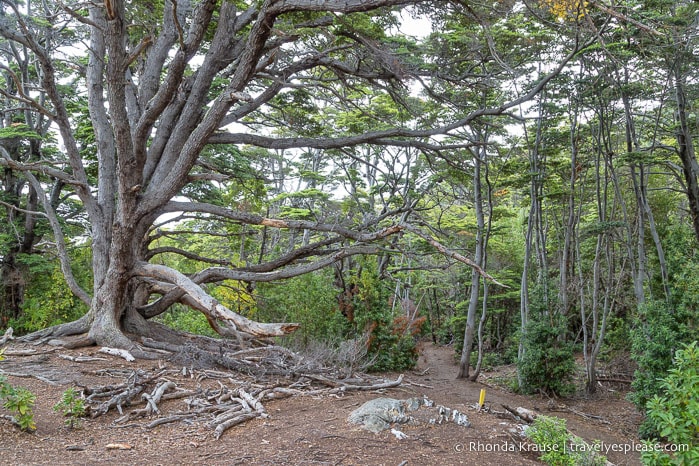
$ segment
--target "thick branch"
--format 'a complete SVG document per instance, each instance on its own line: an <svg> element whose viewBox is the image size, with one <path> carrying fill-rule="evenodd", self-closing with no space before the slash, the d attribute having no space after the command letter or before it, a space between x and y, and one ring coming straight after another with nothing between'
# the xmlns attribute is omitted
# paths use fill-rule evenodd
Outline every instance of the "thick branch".
<svg viewBox="0 0 699 466"><path fill-rule="evenodd" d="M74 179L67 173L61 170L48 166L44 163L21 163L14 160L3 150L3 157L0 158L0 166L4 166L17 171L38 173L61 180L66 184L87 188L87 185Z"/></svg>
<svg viewBox="0 0 699 466"><path fill-rule="evenodd" d="M288 229L306 229L324 232L335 233L359 242L371 242L393 234L398 231L395 226L389 227L374 233L365 233L361 231L353 230L334 223L330 224L301 220L292 220L268 218L259 215L227 209L216 205L201 203L171 201L162 209L160 213L181 212L197 212L213 214L231 220L246 224L257 225Z"/></svg>
<svg viewBox="0 0 699 466"><path fill-rule="evenodd" d="M226 259L217 259L206 257L175 247L158 247L148 251L146 258L149 259L159 254L173 253L182 256L191 260L224 266L230 266L231 262Z"/></svg>
<svg viewBox="0 0 699 466"><path fill-rule="evenodd" d="M292 323L259 323L248 319L230 310L219 303L199 286L183 274L166 266L139 262L135 267L135 274L140 276L154 278L175 284L184 291L201 306L201 310L211 319L224 321L234 325L237 330L259 337L281 336L295 331L300 325Z"/></svg>
<svg viewBox="0 0 699 466"><path fill-rule="evenodd" d="M316 271L329 266L349 256L361 254L376 254L381 250L376 246L363 246L341 249L327 254L324 258L311 263L270 270L269 263L244 269L234 269L219 267L208 268L194 275L190 280L196 284L219 282L225 280L236 280L250 282L268 282L290 278ZM181 302L196 309L202 310L183 299L183 289L166 290L160 282L156 287L151 287L151 291L155 293L165 293L160 299L139 309L139 311L144 317L149 318L164 312L168 307L177 302ZM285 258L281 258L279 262L283 262ZM293 256L294 252L288 255Z"/></svg>
<svg viewBox="0 0 699 466"><path fill-rule="evenodd" d="M347 257L354 255L361 255L376 254L381 250L376 246L365 245L341 249L334 253L314 262L306 264L288 267L278 270L267 272L253 272L244 270L213 267L206 269L198 274L198 279L202 282L206 282L226 280L237 280L253 282L269 282L277 280L286 279L305 274L322 269ZM398 231L396 228L391 231Z"/></svg>
<svg viewBox="0 0 699 466"><path fill-rule="evenodd" d="M420 3L424 3L424 0L334 0L327 1L309 0L284 0L277 2L274 6L277 14L285 13L295 11L331 11L339 13L348 13L363 12L389 6L412 5Z"/></svg>

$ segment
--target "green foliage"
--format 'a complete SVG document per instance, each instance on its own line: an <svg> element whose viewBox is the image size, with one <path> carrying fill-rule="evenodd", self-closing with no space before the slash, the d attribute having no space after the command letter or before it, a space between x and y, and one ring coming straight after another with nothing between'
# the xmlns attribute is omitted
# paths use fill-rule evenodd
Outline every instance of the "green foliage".
<svg viewBox="0 0 699 466"><path fill-rule="evenodd" d="M176 330L201 335L213 337L219 336L210 326L204 314L190 309L181 305L175 304L166 312L154 318L154 321L161 323Z"/></svg>
<svg viewBox="0 0 699 466"><path fill-rule="evenodd" d="M58 264L48 262L39 255L25 256L32 268L30 272L32 277L27 288L27 294L22 309L22 315L18 318L10 321L9 325L16 329L19 333L26 333L42 329L49 326L77 319L87 311L87 307L79 299L74 296L68 287ZM80 270L91 270L91 268L81 268Z"/></svg>
<svg viewBox="0 0 699 466"><path fill-rule="evenodd" d="M631 333L631 345L632 357L638 365L632 384L633 392L629 394L629 398L640 410L644 410L649 400L661 392L662 380L671 366L673 353L684 342L689 341L689 331L685 322L691 317L678 312L671 312L664 302L654 301L640 306ZM647 419L642 425L640 429L641 436L645 438L659 435Z"/></svg>
<svg viewBox="0 0 699 466"><path fill-rule="evenodd" d="M672 308L677 315L677 319L688 323L692 322L690 316L695 315L699 310L699 267L699 245L690 228L686 225L673 225L668 218L669 227L667 233L667 239L664 246L669 273L670 301ZM661 209L671 210L671 206L663 205ZM688 343L689 339L682 342Z"/></svg>
<svg viewBox="0 0 699 466"><path fill-rule="evenodd" d="M594 448L587 444L579 437L570 434L567 429L565 420L556 417L540 416L534 420L533 424L526 429L525 435L537 445L537 450L541 452L540 460L551 466L604 466L607 458L596 453Z"/></svg>
<svg viewBox="0 0 699 466"><path fill-rule="evenodd" d="M498 367L506 364L501 354L497 352L484 352L481 363L481 369L485 371L491 371ZM474 351L471 355L470 361L471 367L476 367L478 359L478 353Z"/></svg>
<svg viewBox="0 0 699 466"><path fill-rule="evenodd" d="M696 340L689 345L686 345L676 353L673 364L667 375L660 383L661 395L656 395L647 402L647 421L652 427L664 440L679 451L669 452L658 449L650 448L642 453L643 464L652 465L682 465L699 464L699 348Z"/></svg>
<svg viewBox="0 0 699 466"><path fill-rule="evenodd" d="M539 458L547 464L559 466L568 465L574 465L570 457L566 454L567 444L569 436L566 426L566 421L555 417L539 416L535 420L531 426L526 429L525 435L536 444L543 453Z"/></svg>
<svg viewBox="0 0 699 466"><path fill-rule="evenodd" d="M60 401L52 407L54 411L62 413L66 418L65 425L72 429L80 427L81 423L80 419L86 415L87 411L85 402L80 393L75 388L69 388L64 392Z"/></svg>
<svg viewBox="0 0 699 466"><path fill-rule="evenodd" d="M414 322L408 322L406 318L392 310L392 291L378 277L374 271L364 269L358 280L357 287L358 292L354 298L354 323L358 332L366 332L368 336L368 353L373 362L371 369L377 371L404 370L413 368L417 362L418 354L414 338L420 333L424 319L418 319Z"/></svg>
<svg viewBox="0 0 699 466"><path fill-rule="evenodd" d="M0 140L5 139L42 139L41 135L34 131L29 128L26 124L20 123L15 123L8 127L0 128Z"/></svg>
<svg viewBox="0 0 699 466"><path fill-rule="evenodd" d="M609 316L607 322L607 329L605 335L605 346L603 347L601 356L607 359L612 357L615 353L627 351L629 350L630 333L630 326L627 321L629 319L613 316Z"/></svg>
<svg viewBox="0 0 699 466"><path fill-rule="evenodd" d="M15 387L9 384L5 376L0 375L0 399L3 400L3 407L8 410L15 413L12 419L19 427L22 431L33 432L36 428L33 412L33 408L36 397L32 392L22 387Z"/></svg>
<svg viewBox="0 0 699 466"><path fill-rule="evenodd" d="M435 334L437 338L437 343L442 344L450 344L453 342L455 354L461 354L461 350L463 345L463 339L467 318L465 314L461 313L447 318L441 324L435 331ZM460 305L456 305L456 310L458 311Z"/></svg>
<svg viewBox="0 0 699 466"><path fill-rule="evenodd" d="M280 284L260 284L257 289L257 309L254 318L264 321L296 322L301 324L301 328L286 338L286 342L295 346L304 348L317 341L336 342L343 339L348 329L348 325L344 316L340 313L337 303L337 290L333 287L332 270L322 270L314 273L304 275L287 280Z"/></svg>
<svg viewBox="0 0 699 466"><path fill-rule="evenodd" d="M572 382L572 376L575 368L575 364L572 344L562 340L560 336L565 334L566 326L563 317L543 317L532 318L526 326L523 345L524 349L524 357L517 363L522 382L521 390L526 393L542 392L548 394L565 396L574 392L575 388Z"/></svg>

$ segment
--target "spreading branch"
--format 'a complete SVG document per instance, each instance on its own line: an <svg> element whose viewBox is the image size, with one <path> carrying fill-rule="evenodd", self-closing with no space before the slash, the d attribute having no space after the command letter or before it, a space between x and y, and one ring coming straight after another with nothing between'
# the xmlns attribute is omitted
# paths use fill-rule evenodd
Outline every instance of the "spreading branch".
<svg viewBox="0 0 699 466"><path fill-rule="evenodd" d="M134 271L134 275L153 278L174 284L184 291L200 305L200 309L211 319L230 323L235 329L259 337L281 336L292 332L299 328L299 324L289 323L259 323L248 319L232 311L219 303L199 286L183 274L176 270L166 266L142 262L137 264Z"/></svg>

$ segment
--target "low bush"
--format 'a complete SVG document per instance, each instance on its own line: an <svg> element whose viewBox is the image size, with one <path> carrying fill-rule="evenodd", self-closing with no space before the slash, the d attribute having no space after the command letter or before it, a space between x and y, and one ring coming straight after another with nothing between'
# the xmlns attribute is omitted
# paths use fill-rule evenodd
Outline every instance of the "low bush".
<svg viewBox="0 0 699 466"><path fill-rule="evenodd" d="M15 387L9 383L7 379L4 375L0 375L0 400L2 400L4 408L15 414L7 417L23 431L33 432L36 428L33 411L36 396L30 391L21 387ZM4 359L3 353L4 349L0 352L0 360Z"/></svg>
<svg viewBox="0 0 699 466"><path fill-rule="evenodd" d="M630 333L632 358L636 361L638 368L634 374L634 379L631 386L633 390L628 397L640 411L645 411L647 403L655 396L660 394L662 389L662 381L671 367L674 352L681 347L683 342L688 342L689 332L686 323L689 317L679 310L671 311L664 302L649 302L639 308L633 327ZM640 434L642 438L648 438L658 437L659 433L655 429L648 418L640 427Z"/></svg>
<svg viewBox="0 0 699 466"><path fill-rule="evenodd" d="M537 445L537 451L542 452L540 460L551 466L605 466L606 458L596 452L594 446L590 446L581 438L570 434L567 429L565 420L556 417L540 416L534 420L533 424L526 429L525 435Z"/></svg>
<svg viewBox="0 0 699 466"><path fill-rule="evenodd" d="M54 405L53 410L62 413L66 419L64 424L71 429L80 427L81 423L81 418L87 414L87 407L84 400L76 389L70 388L64 392L60 401Z"/></svg>
<svg viewBox="0 0 699 466"><path fill-rule="evenodd" d="M671 447L667 450L649 449L642 454L643 463L649 465L699 465L699 348L696 341L677 351L672 367L665 378L660 381L661 394L653 396L647 403L647 421L652 429ZM652 441L648 445L657 445L659 441Z"/></svg>

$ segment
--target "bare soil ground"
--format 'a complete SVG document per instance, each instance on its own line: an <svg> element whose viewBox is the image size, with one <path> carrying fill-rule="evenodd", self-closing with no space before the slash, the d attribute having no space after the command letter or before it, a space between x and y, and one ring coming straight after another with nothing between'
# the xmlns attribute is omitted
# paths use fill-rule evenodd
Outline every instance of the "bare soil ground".
<svg viewBox="0 0 699 466"><path fill-rule="evenodd" d="M481 383L454 379L457 372L452 348L425 344L416 370L405 374L402 385L386 390L353 392L342 395L298 396L264 402L268 417L254 419L229 429L217 440L207 423L188 419L147 428L154 416L116 423L121 414L112 411L94 419L85 419L79 429L67 429L62 417L52 409L67 388L74 386L99 386L122 383L124 373L137 368L149 372L171 369L168 378L182 388L213 390L221 386L221 380L183 375L179 367L163 361L138 361L129 363L117 357L97 354L97 349L68 350L39 347L40 354L22 356L10 355L0 365L12 385L25 387L37 395L35 409L36 433L22 433L8 421L0 420L0 465L187 465L194 464L217 465L253 464L326 465L539 465L537 453L520 444L518 423L510 417L493 413L504 411L502 405L519 406L566 419L570 431L590 442L598 439L604 445L629 445L638 442L637 427L641 418L619 387L603 386L593 398L552 399L516 395L496 386L494 382L508 375L508 368L483 374ZM396 426L408 437L400 440L389 431L373 434L347 422L348 414L366 401L382 396L402 399L426 396L437 403L467 414L472 426L467 428L450 423L439 425ZM639 455L610 452L607 459L618 465L640 465ZM183 398L160 403L161 417L186 408ZM108 358L101 361L75 362L59 356L93 355ZM477 402L481 388L487 389L486 409L478 411ZM7 350L21 350L31 347L11 344ZM395 379L397 374L386 374L386 379ZM226 384L239 376L232 374ZM8 413L0 407L0 414Z"/></svg>

